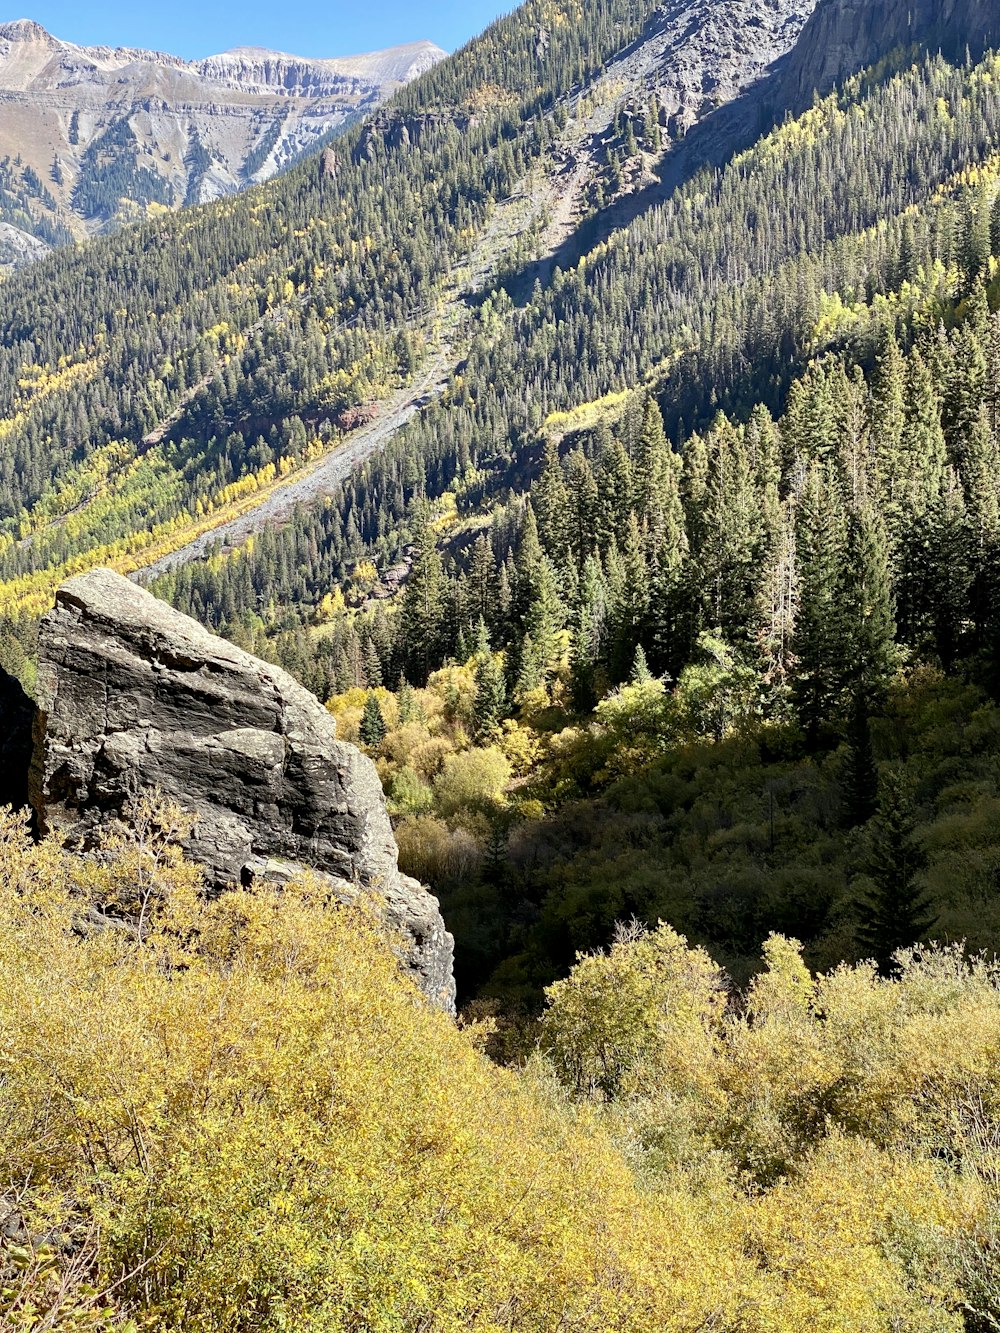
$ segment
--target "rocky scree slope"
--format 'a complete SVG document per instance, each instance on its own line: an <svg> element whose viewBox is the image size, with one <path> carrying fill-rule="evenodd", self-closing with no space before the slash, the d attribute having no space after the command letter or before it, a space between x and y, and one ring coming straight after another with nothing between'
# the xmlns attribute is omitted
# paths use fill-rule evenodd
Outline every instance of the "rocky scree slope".
<svg viewBox="0 0 1000 1333"><path fill-rule="evenodd" d="M397 939L401 961L430 1000L454 1010L453 943L430 891L398 871L396 846L375 765L356 748L337 739L335 721L321 704L282 670L241 651L110 570L98 569L66 582L40 632L38 685L29 791L40 832L55 832L82 849L102 822L124 816L135 797L157 791L195 817L184 851L204 868L212 889L259 881L284 883L309 868L323 880L336 900L350 902L369 897ZM15 765L23 759L27 710L7 681L0 713L9 735L4 757ZM15 790L21 777L7 774Z"/></svg>
<svg viewBox="0 0 1000 1333"><path fill-rule="evenodd" d="M268 177L435 64L446 52L426 41L359 56L314 60L256 48L240 48L193 63L161 53L123 48L83 47L60 41L35 22L22 20L0 25L0 159L10 159L0 173L0 220L47 244L91 233L152 206L172 207L211 200ZM24 242L19 257L9 236L0 255L1 262L34 257Z"/></svg>

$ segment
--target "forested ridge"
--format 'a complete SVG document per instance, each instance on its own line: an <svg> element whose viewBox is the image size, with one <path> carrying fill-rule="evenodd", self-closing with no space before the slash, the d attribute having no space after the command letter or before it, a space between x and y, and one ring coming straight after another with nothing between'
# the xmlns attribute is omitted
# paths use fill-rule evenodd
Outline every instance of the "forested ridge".
<svg viewBox="0 0 1000 1333"><path fill-rule="evenodd" d="M746 976L768 929L797 932L819 966L893 949L929 930L986 947L993 937L996 843L986 830L998 789L992 735L996 624L998 287L995 131L997 63L993 57L960 70L938 59L856 82L774 132L721 173L699 179L517 310L503 294L489 300L462 376L331 504L257 537L242 552L186 567L154 584L159 593L301 674L379 756L409 867L437 885L458 931L463 992L534 1006L540 987L630 916L670 919ZM879 818L915 851L898 884L878 861ZM963 839L976 841L975 872L954 874ZM970 744L979 756L963 789L953 771ZM789 197L801 202L798 237L784 212Z"/></svg>
<svg viewBox="0 0 1000 1333"><path fill-rule="evenodd" d="M227 487L260 485L266 469L290 465L329 440L340 412L410 371L432 331L431 317L453 267L470 248L491 201L505 198L542 148L546 123L539 112L568 87L596 71L622 40L638 33L649 6L610 0L591 7L586 24L571 23L553 7L545 53L535 48L546 5L528 5L450 62L448 74L424 76L420 124L408 146L358 128L336 145L334 160L312 158L286 178L237 199L146 223L75 251L64 251L10 279L0 290L0 419L6 440L2 478L6 527L11 540L3 573L8 577L141 549L153 530L184 526L233 496ZM167 440L150 450L136 447L165 418L172 421ZM504 86L493 89L489 51L503 48ZM17 587L25 593L50 586L53 579L37 578ZM406 117L408 103L401 93L392 114ZM43 531L26 546L18 543L38 525Z"/></svg>
<svg viewBox="0 0 1000 1333"><path fill-rule="evenodd" d="M154 592L303 680L378 765L405 870L433 887L455 939L461 1025L420 1004L365 913L332 912L316 883L209 898L177 847L186 816L157 800L141 802L83 854L29 836L23 817L0 816L0 1128L8 1180L0 1238L0 1321L11 1328L418 1333L585 1330L631 1333L986 1333L1000 1322L996 953L1000 913L1000 56L900 51L780 122L719 169L702 169L562 270L531 259L543 227L510 228L596 98L614 97L593 207L627 180L652 180L671 133L648 89L614 88L614 56L647 35L653 4L531 0L336 143L270 185L60 253L0 284L0 663L31 686L33 629L64 574L100 561L137 571L308 467L390 394L445 364L444 388L334 493L239 542L150 579Z"/></svg>
<svg viewBox="0 0 1000 1333"><path fill-rule="evenodd" d="M874 819L896 754L881 720L922 669L941 672L941 689L990 691L996 630L997 436L1000 60L892 57L778 126L720 170L705 170L545 284L528 291L516 272L456 306L455 291L495 212L531 174L606 61L643 33L648 9L611 0L574 15L551 5L525 5L316 159L242 198L140 225L77 251L64 251L0 286L0 386L7 514L0 560L5 662L30 682L32 624L64 574L98 560L139 566L330 448L349 413L411 375L444 338L464 352L444 391L333 496L230 551L159 577L154 590L223 632L290 667L351 723L353 691L369 689L365 741L380 757L412 864L481 924L459 942L465 988L535 1005L541 987L627 915L669 916L744 972L767 929L795 928L823 965L873 946L883 959L932 920L954 933L974 916L972 886L947 918L924 909L867 942L850 919L867 868L844 854L852 830ZM651 819L633 887L603 895L592 863L618 856L615 832L585 856L560 846L577 802L599 801L596 829L617 829L621 782L647 783L686 746L756 745L766 770L773 749L798 806L818 771L835 868L813 890L748 888L760 850L750 832L735 884L717 885L714 859L681 889L643 882L645 862L676 855L684 833ZM627 95L613 121L609 168L653 149L657 115ZM772 774L767 776L767 859L793 876L802 847L777 836ZM483 768L458 800L436 796L451 758ZM914 826L932 815L910 790L896 795ZM917 902L929 872L919 865L904 888Z"/></svg>

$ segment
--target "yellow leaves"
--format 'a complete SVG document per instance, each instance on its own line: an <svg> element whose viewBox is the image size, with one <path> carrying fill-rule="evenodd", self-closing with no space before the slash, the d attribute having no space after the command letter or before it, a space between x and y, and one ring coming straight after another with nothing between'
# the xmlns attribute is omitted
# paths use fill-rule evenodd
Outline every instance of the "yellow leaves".
<svg viewBox="0 0 1000 1333"><path fill-rule="evenodd" d="M327 885L307 879L277 892L231 892L208 902L173 842L185 825L180 810L147 801L89 862L27 837L24 818L0 812L0 1155L31 1236L57 1230L72 1246L4 1241L0 1320L5 1329L120 1328L127 1309L139 1328L227 1333L413 1333L609 1333L692 1333L713 1328L751 1333L960 1333L959 1307L988 1261L997 1214L996 1096L1000 1002L996 969L946 950L911 956L893 983L859 967L811 978L794 942L772 936L746 1014L728 999L719 967L667 926L622 932L609 952L582 957L569 977L551 987L543 1034L555 1068L585 1097L569 1103L538 1055L520 1072L491 1067L470 1035L425 1005L402 975L373 915L330 905ZM783 1168L748 1191L736 1167L755 1142ZM87 930L83 915L95 896L123 925ZM434 713L430 691L417 691L408 706ZM356 706L356 691L335 701L337 712Z"/></svg>
<svg viewBox="0 0 1000 1333"><path fill-rule="evenodd" d="M10 417L0 420L0 441L22 429L27 422L30 410L56 394L95 377L102 363L102 357L83 358L68 365L62 357L56 370L49 366L29 365L22 367L22 374L17 383L21 391L14 414Z"/></svg>
<svg viewBox="0 0 1000 1333"><path fill-rule="evenodd" d="M317 612L317 617L320 622L325 624L333 621L338 615L343 614L346 609L346 605L341 588L337 587L325 594L321 600Z"/></svg>
<svg viewBox="0 0 1000 1333"><path fill-rule="evenodd" d="M688 948L686 940L662 923L653 934L638 929L622 931L609 952L581 956L568 978L547 988L548 1007L542 1026L543 1038L558 1067L578 1091L596 1091L607 1097L633 1096L655 1085L662 1093L664 1083L677 1095L686 1095L703 1084L714 1057L714 1031L722 1015L722 973L703 950Z"/></svg>
<svg viewBox="0 0 1000 1333"><path fill-rule="evenodd" d="M543 430L552 430L562 435L577 430L592 428L601 420L607 418L613 422L633 395L630 390L608 393L598 400L580 405L570 411L562 411L550 413L544 422Z"/></svg>

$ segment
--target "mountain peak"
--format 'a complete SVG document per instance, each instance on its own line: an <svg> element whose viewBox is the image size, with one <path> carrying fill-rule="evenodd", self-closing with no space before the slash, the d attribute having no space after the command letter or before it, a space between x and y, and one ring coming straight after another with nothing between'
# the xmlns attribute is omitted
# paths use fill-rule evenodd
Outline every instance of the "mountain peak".
<svg viewBox="0 0 1000 1333"><path fill-rule="evenodd" d="M43 41L51 43L55 40L42 25L31 19L23 18L0 24L0 39L23 42L28 41Z"/></svg>
<svg viewBox="0 0 1000 1333"><path fill-rule="evenodd" d="M0 204L0 222L12 225L15 242L0 236L0 272L10 266L9 257L32 253L29 243L58 243L103 229L149 208L206 202L272 176L344 126L356 114L380 104L399 87L420 75L447 54L426 41L361 55L315 59L247 46L194 62L154 51L104 45L83 46L60 40L30 18L0 24L0 92L5 106L0 122L0 156L15 163Z"/></svg>

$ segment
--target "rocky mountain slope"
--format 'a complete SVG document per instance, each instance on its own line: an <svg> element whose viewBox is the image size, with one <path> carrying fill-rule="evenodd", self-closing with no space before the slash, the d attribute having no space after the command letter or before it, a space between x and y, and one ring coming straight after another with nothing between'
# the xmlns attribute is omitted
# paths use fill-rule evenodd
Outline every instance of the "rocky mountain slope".
<svg viewBox="0 0 1000 1333"><path fill-rule="evenodd" d="M24 20L0 25L0 219L9 233L0 238L0 265L37 257L38 242L49 245L92 232L152 208L203 202L262 181L434 64L446 54L427 41L351 58L312 60L255 48L240 48L193 63L150 51L78 46L58 40L36 23ZM11 227L31 239L9 234Z"/></svg>
<svg viewBox="0 0 1000 1333"><path fill-rule="evenodd" d="M824 93L841 80L896 51L941 51L950 59L962 59L967 51L975 55L1000 40L1000 9L990 0L886 0L876 5L867 0L823 0L806 26L781 78L781 93L790 105L802 104L815 90Z"/></svg>

